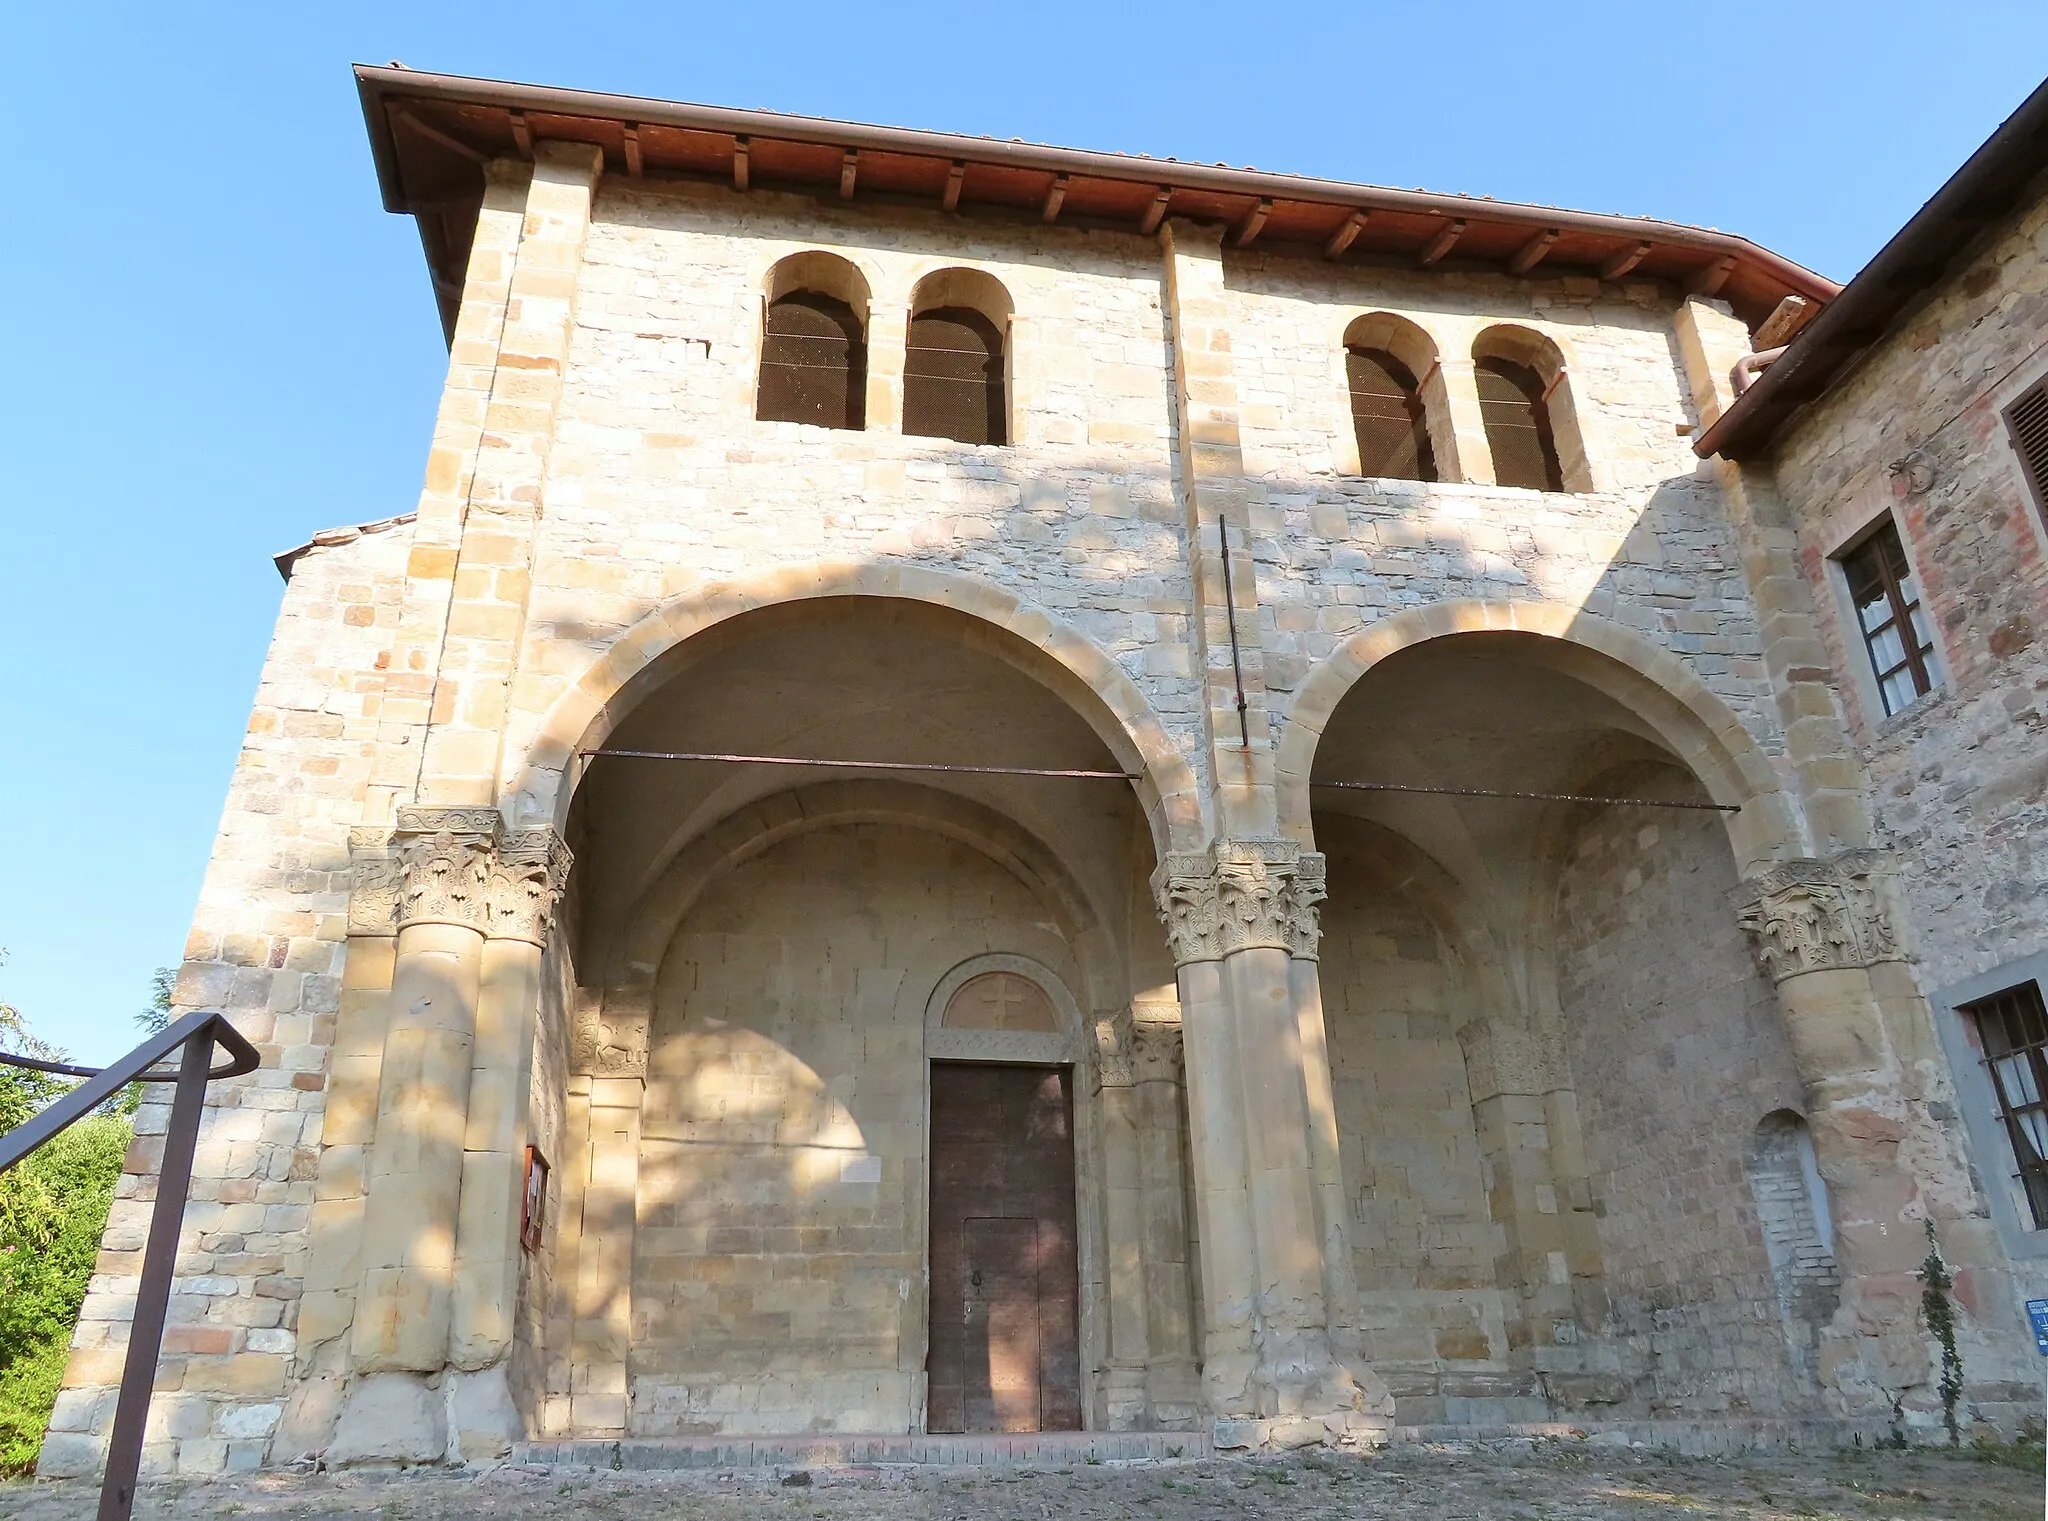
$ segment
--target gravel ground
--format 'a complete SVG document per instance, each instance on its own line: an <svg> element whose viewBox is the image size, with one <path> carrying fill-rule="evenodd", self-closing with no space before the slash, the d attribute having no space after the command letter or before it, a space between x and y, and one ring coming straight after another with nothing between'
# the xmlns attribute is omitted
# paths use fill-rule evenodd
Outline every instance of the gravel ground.
<svg viewBox="0 0 2048 1521"><path fill-rule="evenodd" d="M138 1498L137 1521L473 1521L485 1511L493 1521L1049 1521L1193 1521L1229 1517L1330 1521L1346 1518L1446 1517L1464 1521L1612 1521L1683 1516L1689 1521L1912 1517L1919 1521L2031 1521L2044 1515L2040 1448L1989 1456L1941 1451L1756 1455L1735 1459L1692 1459L1563 1443L1506 1446L1404 1447L1372 1456L1104 1464L1040 1470L922 1468L646 1473L504 1467L479 1472L419 1471L406 1474L263 1474L213 1482L145 1486ZM89 1521L97 1491L86 1483L0 1484L0 1521Z"/></svg>

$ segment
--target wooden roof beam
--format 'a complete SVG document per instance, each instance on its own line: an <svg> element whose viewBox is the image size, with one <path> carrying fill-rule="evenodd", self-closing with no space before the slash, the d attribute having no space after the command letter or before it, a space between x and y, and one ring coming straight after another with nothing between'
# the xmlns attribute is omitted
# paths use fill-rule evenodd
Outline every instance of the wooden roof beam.
<svg viewBox="0 0 2048 1521"><path fill-rule="evenodd" d="M1604 281L1617 281L1635 269L1652 250L1653 244L1647 241L1639 241L1630 247L1626 247L1609 256L1598 268L1598 277Z"/></svg>
<svg viewBox="0 0 2048 1521"><path fill-rule="evenodd" d="M733 189L743 192L748 191L750 184L750 139L746 136L736 136L732 166Z"/></svg>
<svg viewBox="0 0 2048 1521"><path fill-rule="evenodd" d="M1736 263L1734 255L1726 255L1701 269L1694 278L1689 288L1691 294L1710 299L1719 294Z"/></svg>
<svg viewBox="0 0 2048 1521"><path fill-rule="evenodd" d="M1340 258L1355 240L1369 219L1371 212L1355 208L1326 242L1323 251L1324 258L1332 260Z"/></svg>
<svg viewBox="0 0 2048 1521"><path fill-rule="evenodd" d="M1248 246L1257 238L1271 212L1272 204L1270 199L1260 198L1241 224L1234 237L1235 245L1241 247Z"/></svg>
<svg viewBox="0 0 2048 1521"><path fill-rule="evenodd" d="M631 123L624 128L624 153L629 176L636 179L643 177L644 171L644 163L639 135L638 123Z"/></svg>
<svg viewBox="0 0 2048 1521"><path fill-rule="evenodd" d="M423 138L474 163L482 164L488 161L486 155L467 144L431 126L403 107L394 107L391 114L395 122L404 126Z"/></svg>
<svg viewBox="0 0 2048 1521"><path fill-rule="evenodd" d="M1048 191L1042 207L1042 220L1047 223L1055 222L1059 215L1068 189L1070 176L1059 173L1054 179Z"/></svg>
<svg viewBox="0 0 2048 1521"><path fill-rule="evenodd" d="M857 149L848 149L843 153L839 182L839 198L843 200L851 200L854 195L857 181L859 153Z"/></svg>
<svg viewBox="0 0 2048 1521"><path fill-rule="evenodd" d="M516 147L523 157L532 158L532 138L525 112L514 110L509 113L510 124Z"/></svg>
<svg viewBox="0 0 2048 1521"><path fill-rule="evenodd" d="M1156 231L1164 217L1173 195L1173 188L1169 186L1161 186L1141 219L1138 230L1143 235L1151 235Z"/></svg>
<svg viewBox="0 0 2048 1521"><path fill-rule="evenodd" d="M950 165L946 185L942 197L942 209L948 212L957 212L966 166L964 160L954 160Z"/></svg>
<svg viewBox="0 0 2048 1521"><path fill-rule="evenodd" d="M1427 268L1438 262L1452 250L1462 236L1468 224L1467 219L1458 218L1450 221L1436 234L1424 248L1418 258L1418 266Z"/></svg>
<svg viewBox="0 0 2048 1521"><path fill-rule="evenodd" d="M1562 228L1550 228L1541 232L1524 244L1510 259L1508 267L1510 273L1517 276L1527 275L1543 260L1552 246L1562 235Z"/></svg>

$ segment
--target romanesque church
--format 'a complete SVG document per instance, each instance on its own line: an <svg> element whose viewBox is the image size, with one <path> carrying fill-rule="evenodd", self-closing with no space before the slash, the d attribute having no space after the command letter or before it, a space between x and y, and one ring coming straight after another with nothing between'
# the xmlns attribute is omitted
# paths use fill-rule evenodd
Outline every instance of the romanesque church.
<svg viewBox="0 0 2048 1521"><path fill-rule="evenodd" d="M870 1453L1074 1433L1130 1451L1250 1451L1505 1430L1615 1431L1703 1446L1866 1438L1939 1426L1938 1359L1919 1316L1921 1261L1937 1249L1956 1278L1967 1420L2007 1427L2039 1390L2020 1301L2048 1289L2048 644L2048 90L2036 94L1847 288L1733 235L1666 223L1180 162L368 67L356 71L384 209L413 217L450 358L416 503L378 503L279 557L283 604L177 984L179 1009L222 1009L263 1051L262 1069L213 1092L199 1153L146 1460L156 1473L608 1451L612 1465L839 1438ZM146 1107L42 1465L89 1472L106 1437L155 1165Z"/></svg>

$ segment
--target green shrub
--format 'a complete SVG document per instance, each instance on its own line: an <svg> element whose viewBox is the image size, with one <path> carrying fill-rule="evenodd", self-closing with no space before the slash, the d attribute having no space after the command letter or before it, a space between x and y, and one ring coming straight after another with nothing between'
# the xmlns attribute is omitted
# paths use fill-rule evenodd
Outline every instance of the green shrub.
<svg viewBox="0 0 2048 1521"><path fill-rule="evenodd" d="M24 1473L34 1462L61 1378L68 1344L92 1271L131 1129L126 1118L99 1114L75 1124L0 1178L0 1476Z"/></svg>

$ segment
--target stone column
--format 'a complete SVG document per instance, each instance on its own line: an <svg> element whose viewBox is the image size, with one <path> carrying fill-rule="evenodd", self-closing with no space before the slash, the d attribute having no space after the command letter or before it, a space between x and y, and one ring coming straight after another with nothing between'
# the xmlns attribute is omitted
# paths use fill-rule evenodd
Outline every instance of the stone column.
<svg viewBox="0 0 2048 1521"><path fill-rule="evenodd" d="M1153 879L1179 972L1200 1236L1204 1318L1204 1392L1221 1446L1284 1446L1367 1437L1391 1425L1392 1400L1375 1378L1343 1366L1333 1342L1323 1176L1319 1176L1311 1088L1328 1100L1328 1073L1303 1046L1304 1007L1315 995L1312 970L1291 977L1293 953L1317 935L1314 904L1322 898L1323 860L1290 841L1226 839L1202 854L1168 855Z"/></svg>
<svg viewBox="0 0 2048 1521"><path fill-rule="evenodd" d="M1146 1370L1149 1353L1149 1323L1144 1262L1146 1242L1143 1226L1146 1204L1140 1154L1140 1121L1125 1019L1101 1019L1096 1024L1098 1051L1097 1124L1092 1128L1101 1185L1102 1253L1098 1280L1088 1291L1098 1293L1107 1312L1097 1418L1106 1430L1134 1430L1146 1425Z"/></svg>
<svg viewBox="0 0 2048 1521"><path fill-rule="evenodd" d="M500 1456L525 1430L511 1378L523 1250L519 1238L530 1122L531 1071L546 938L567 877L571 854L550 828L507 835L491 868L488 936L483 947L454 1263L454 1291L448 1361L455 1381L450 1404L452 1449L468 1460Z"/></svg>
<svg viewBox="0 0 2048 1521"><path fill-rule="evenodd" d="M1496 479L1489 440L1486 435L1473 362L1467 353L1441 357L1438 367L1444 403L1450 425L1450 445L1457 473L1446 477L1468 483L1493 484ZM1444 454L1439 452L1440 469Z"/></svg>
<svg viewBox="0 0 2048 1521"><path fill-rule="evenodd" d="M455 1236L492 867L500 820L495 808L407 808L401 808L395 833L400 863L395 954L379 1082L374 1146L368 1174L351 1350L356 1377L344 1405L331 1454L335 1461L439 1459L446 1447L442 1400L425 1382L446 1363L453 1305Z"/></svg>
<svg viewBox="0 0 2048 1521"><path fill-rule="evenodd" d="M1907 976L1885 857L1860 849L1825 859L1788 861L1744 883L1737 896L1740 922L1753 938L1760 964L1774 984L1804 1091L1806 1114L1835 1229L1835 1249L1843 1280L1842 1309L1822 1335L1820 1378L1851 1410L1885 1406L1896 1390L1931 1399L1930 1345L1920 1322L1918 1268L1928 1249L1922 1221L1961 1224L1976 1195L1950 1124L1930 1104L1923 1075L1936 1069L1926 1008ZM1944 1254L1962 1282L1975 1272L2003 1276L1981 1234L1952 1229L1942 1240ZM2018 1335L2003 1294L1964 1294L1965 1310Z"/></svg>

